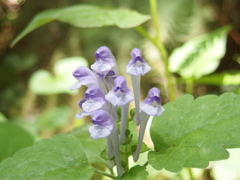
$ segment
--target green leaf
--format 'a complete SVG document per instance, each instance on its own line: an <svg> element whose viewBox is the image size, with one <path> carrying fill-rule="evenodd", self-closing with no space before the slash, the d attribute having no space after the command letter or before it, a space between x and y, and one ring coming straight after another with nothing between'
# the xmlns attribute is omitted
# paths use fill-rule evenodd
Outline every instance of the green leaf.
<svg viewBox="0 0 240 180"><path fill-rule="evenodd" d="M89 165L81 143L78 139L73 136L67 135L57 135L50 139L44 139L37 142L31 147L26 148L19 151L12 157L5 160L0 164L0 179L5 180L9 179L20 180L43 180L50 179L48 180L59 179L71 179L86 180L91 178L93 174L93 168Z"/></svg>
<svg viewBox="0 0 240 180"><path fill-rule="evenodd" d="M204 76L198 79L195 79L194 82L204 84L211 85L215 85L219 86L224 85L239 85L240 83L240 72L238 71L226 71L224 72L211 74L206 76Z"/></svg>
<svg viewBox="0 0 240 180"><path fill-rule="evenodd" d="M37 127L41 130L55 130L64 127L67 123L71 114L71 109L68 107L54 107L56 108L52 109L51 108L45 111L36 119L36 123Z"/></svg>
<svg viewBox="0 0 240 180"><path fill-rule="evenodd" d="M0 123L0 162L6 158L10 157L11 156L16 152L21 149L32 145L34 141L34 138L25 130L19 126L14 124L8 123Z"/></svg>
<svg viewBox="0 0 240 180"><path fill-rule="evenodd" d="M88 124L86 125L84 125L77 128L71 132L69 133L72 135L73 135L79 139L84 145L84 149L86 154L88 158L89 163L100 163L107 164L106 160L103 159L100 155L106 146L106 143L105 138L98 139L94 139L90 138L90 134L88 130L88 129L90 125Z"/></svg>
<svg viewBox="0 0 240 180"><path fill-rule="evenodd" d="M208 166L209 161L214 161L228 158L229 154L226 148L240 148L240 142L240 96L233 93L226 93L218 97L214 95L208 95L200 97L194 100L193 96L189 95L185 95L177 99L175 102L169 103L164 106L165 110L162 116L153 119L150 131L151 137L153 141L155 150L148 153L149 162L155 169L159 170L163 168L170 171L175 172L180 171L182 167L204 168Z"/></svg>
<svg viewBox="0 0 240 180"><path fill-rule="evenodd" d="M221 59L224 55L226 50L226 42L227 34L231 27L227 26L222 28L218 29L213 32L208 33L195 38L189 41L180 47L175 49L169 58L169 71L178 73L185 78L200 78L201 76L209 74L215 71L219 64Z"/></svg>
<svg viewBox="0 0 240 180"><path fill-rule="evenodd" d="M146 171L146 167L141 166L137 165L137 166L132 167L128 172L124 173L122 177L117 177L113 179L115 180L131 180L135 179L140 180L147 180L148 172Z"/></svg>
<svg viewBox="0 0 240 180"><path fill-rule="evenodd" d="M88 64L87 60L81 57L68 57L70 58L65 58L61 60L54 64L53 73L54 74L50 74L48 71L44 70L38 70L31 75L29 82L29 86L31 90L35 93L39 95L50 95L55 94L66 93L70 94L75 92L71 91L70 91L68 87L77 81L72 75L72 73L77 67L82 66L88 66Z"/></svg>
<svg viewBox="0 0 240 180"><path fill-rule="evenodd" d="M139 25L145 22L150 19L150 16L141 14L135 11L130 10L126 9L111 9L103 8L95 6L87 5L76 5L67 7L64 8L52 9L44 11L35 16L25 29L13 40L11 46L15 45L18 41L30 32L39 27L52 21L57 20L68 23L72 25L77 27L88 28L108 26L112 26L115 25L121 28L131 28Z"/></svg>

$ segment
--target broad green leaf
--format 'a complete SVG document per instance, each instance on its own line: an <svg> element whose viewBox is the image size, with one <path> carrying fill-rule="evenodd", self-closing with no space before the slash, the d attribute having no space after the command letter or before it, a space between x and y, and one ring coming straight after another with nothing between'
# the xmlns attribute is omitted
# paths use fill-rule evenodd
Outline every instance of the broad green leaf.
<svg viewBox="0 0 240 180"><path fill-rule="evenodd" d="M44 139L37 142L32 146L21 150L16 153L13 157L5 159L0 165L0 179L3 180L11 179L18 180L47 180L63 179L67 180L70 179L87 180L91 178L93 174L93 168L89 165L81 143L78 139L73 136L69 135L57 135L50 139Z"/></svg>
<svg viewBox="0 0 240 180"><path fill-rule="evenodd" d="M0 162L6 158L10 157L11 156L16 152L21 149L32 145L34 141L34 139L31 135L31 134L19 126L15 124L9 123L2 123L1 121L0 126Z"/></svg>
<svg viewBox="0 0 240 180"><path fill-rule="evenodd" d="M68 107L56 107L53 109L49 109L45 111L37 117L36 122L37 127L41 130L55 130L64 127L67 123L71 114L71 109Z"/></svg>
<svg viewBox="0 0 240 180"><path fill-rule="evenodd" d="M70 91L68 87L77 81L72 75L72 73L77 67L82 66L88 66L87 60L81 57L69 57L71 58L66 58L58 61L58 62L54 64L53 70L55 71L51 75L48 71L44 70L38 70L31 75L29 82L29 86L32 91L37 94L42 95L47 95L65 93L71 94L74 91Z"/></svg>
<svg viewBox="0 0 240 180"><path fill-rule="evenodd" d="M25 29L13 40L11 46L15 45L20 39L30 32L39 27L52 21L57 20L68 23L72 25L77 27L88 28L108 26L117 26L121 28L131 28L139 25L145 22L150 19L150 16L141 14L135 11L130 10L126 9L111 9L103 8L95 6L87 5L74 5L69 7L47 10L42 12L35 16Z"/></svg>
<svg viewBox="0 0 240 180"><path fill-rule="evenodd" d="M88 130L88 129L90 125L88 124L86 125L84 125L77 128L71 132L70 133L70 134L75 136L76 137L80 140L83 145L84 143L84 149L89 161L89 163L100 163L107 164L107 161L100 157L100 155L103 150L106 146L106 143L105 138L98 139L94 139L90 138L90 134Z"/></svg>
<svg viewBox="0 0 240 180"><path fill-rule="evenodd" d="M227 71L225 72L217 73L204 76L198 79L195 79L194 82L203 84L214 85L220 85L218 86L225 85L239 85L240 83L240 71Z"/></svg>
<svg viewBox="0 0 240 180"><path fill-rule="evenodd" d="M209 74L215 71L219 64L221 59L224 55L226 51L226 42L227 34L231 27L228 26L218 29L213 32L208 33L195 38L189 41L180 47L175 49L169 58L169 71L178 73L185 78L189 78L191 77L196 78L200 78L201 76Z"/></svg>
<svg viewBox="0 0 240 180"><path fill-rule="evenodd" d="M132 179L141 180L147 180L148 172L146 171L146 167L141 166L137 165L137 166L132 167L128 172L124 173L122 177L119 177L113 179L115 180L134 180Z"/></svg>
<svg viewBox="0 0 240 180"><path fill-rule="evenodd" d="M189 95L185 95L179 98L174 102L169 103L164 106L165 110L162 116L153 118L150 132L154 145L154 151L148 153L149 162L154 168L159 170L163 168L170 171L175 172L180 171L182 167L204 168L208 166L209 161L214 161L228 158L229 154L226 148L236 148L240 147L240 100L240 96L233 93L226 93L218 97L215 95L208 95L200 97L194 100L193 96Z"/></svg>

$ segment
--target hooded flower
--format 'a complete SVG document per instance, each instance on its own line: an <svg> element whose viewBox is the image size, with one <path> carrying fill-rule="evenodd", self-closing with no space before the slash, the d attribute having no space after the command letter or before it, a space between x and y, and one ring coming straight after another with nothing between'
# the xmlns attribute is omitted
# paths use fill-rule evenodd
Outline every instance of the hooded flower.
<svg viewBox="0 0 240 180"><path fill-rule="evenodd" d="M132 58L129 62L126 68L126 72L131 75L138 76L142 75L142 76L144 75L151 70L151 68L145 61L142 57L142 53L141 52L138 48L134 48L131 52L131 56Z"/></svg>
<svg viewBox="0 0 240 180"><path fill-rule="evenodd" d="M163 113L164 109L162 105L161 104L160 95L159 97L160 91L160 90L154 87L155 88L153 88L149 90L147 98L141 103L141 108L140 106L141 111L142 111L151 116L159 116Z"/></svg>
<svg viewBox="0 0 240 180"><path fill-rule="evenodd" d="M133 99L132 94L126 83L126 79L122 76L119 76L115 79L114 84L115 85L114 88L105 96L106 100L107 100L113 104L113 106L119 106L119 107L124 105L132 101Z"/></svg>
<svg viewBox="0 0 240 180"><path fill-rule="evenodd" d="M91 135L90 137L94 139L97 139L106 137L110 135L112 130L113 129L115 125L115 121L113 119L106 111L102 110L99 110L95 112L92 118L92 121L93 125L89 127L89 131Z"/></svg>
<svg viewBox="0 0 240 180"><path fill-rule="evenodd" d="M141 148L145 130L146 128L146 126L150 116L159 116L163 113L164 109L161 104L160 96L160 90L154 87L155 88L153 88L149 90L147 98L141 103L141 107L140 108L142 112L141 111L140 122L140 127L138 139L138 142L136 150L133 155L133 160L136 162L138 160Z"/></svg>
<svg viewBox="0 0 240 180"><path fill-rule="evenodd" d="M92 69L101 77L104 73L109 71L113 69L116 69L116 64L115 59L110 50L105 46L101 46L95 53L95 57L96 61L95 63L91 65L91 69Z"/></svg>
<svg viewBox="0 0 240 180"><path fill-rule="evenodd" d="M71 89L69 90L74 90L79 88L83 85L87 86L88 87L92 86L90 85L95 85L99 87L101 86L97 78L96 74L86 67L83 66L79 67L73 72L73 76L79 81L69 87Z"/></svg>
<svg viewBox="0 0 240 180"><path fill-rule="evenodd" d="M95 110L103 109L107 111L109 111L106 100L105 99L104 95L101 91L97 86L92 86L88 88L84 95L85 96L79 103L79 107L83 109L83 111L82 111L75 116L79 119L83 118L83 116L87 116L93 114Z"/></svg>
<svg viewBox="0 0 240 180"><path fill-rule="evenodd" d="M106 84L109 89L113 89L114 87L114 80L119 76L112 70L111 70L106 74L105 79Z"/></svg>

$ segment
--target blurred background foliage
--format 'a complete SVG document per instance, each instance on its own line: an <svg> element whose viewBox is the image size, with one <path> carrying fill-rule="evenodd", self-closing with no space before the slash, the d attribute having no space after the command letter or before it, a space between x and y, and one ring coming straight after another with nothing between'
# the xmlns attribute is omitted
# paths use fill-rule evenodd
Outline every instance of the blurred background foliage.
<svg viewBox="0 0 240 180"><path fill-rule="evenodd" d="M17 145L12 149L10 154L2 152L0 147L0 160L10 156L19 149L30 145L39 138L50 137L55 134L69 131L89 120L75 120L75 114L80 111L77 102L82 98L84 88L74 93L69 91L68 87L74 80L71 76L72 71L81 65L88 66L94 62L94 53L98 47L105 45L111 49L116 58L121 74L125 76L125 67L130 58L129 53L135 47L142 49L145 59L154 69L142 79L142 97L144 98L151 87L156 86L161 88L163 103L168 102L165 84L164 68L157 50L147 39L143 37L134 29L121 29L115 26L96 28L77 28L63 22L53 21L33 31L27 35L11 48L10 43L27 25L35 15L47 9L63 7L78 4L90 4L104 7L133 9L143 14L150 14L149 4L147 0L57 0L0 0L0 124L0 145L7 144L2 137L3 130L13 126L18 131L23 131L22 135L27 137L22 146ZM171 82L175 84L177 96L187 93L192 93L195 97L210 93L219 94L230 90L240 95L240 0L158 0L158 12L161 37L170 55L169 62L169 69L174 75ZM150 34L154 34L153 24L149 21L142 25ZM173 178L172 174L164 173L157 179L164 179ZM174 178L181 179L181 175L177 174ZM206 174L206 178L211 175Z"/></svg>

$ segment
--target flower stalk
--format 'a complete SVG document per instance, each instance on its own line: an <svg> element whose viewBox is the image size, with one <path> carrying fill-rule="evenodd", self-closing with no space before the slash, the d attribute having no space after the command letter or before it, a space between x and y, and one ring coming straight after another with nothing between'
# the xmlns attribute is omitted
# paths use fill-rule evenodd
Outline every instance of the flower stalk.
<svg viewBox="0 0 240 180"><path fill-rule="evenodd" d="M126 68L126 72L131 75L134 93L134 98L130 89L127 85L126 79L122 76L119 76L117 66L114 57L111 52L107 47L103 46L98 49L95 54L96 62L91 67L93 71L85 67L79 67L73 72L73 76L79 81L71 86L70 87L71 91L79 88L83 85L88 87L84 95L83 99L79 101L79 107L83 110L75 116L80 119L86 116L91 116L92 122L92 126L89 127L90 137L94 139L106 138L107 154L111 166L116 165L118 177L122 177L123 173L129 170L128 158L129 158L129 148L130 139L127 139L125 132L128 127L128 113L129 103L134 100L136 105L134 118L136 125L140 125L140 129L137 147L136 151L133 155L134 161L138 159L140 152L144 134L148 120L150 116L159 116L164 110L161 105L159 94L161 92L156 88L152 88L149 92L148 97L140 104L140 78L152 69L151 68L142 57L142 53L139 49L135 48L131 51L131 59ZM119 131L117 124L119 118L117 112L117 107L121 108L121 125ZM126 166L123 168L121 163L121 159L125 161ZM121 154L120 145L124 146L121 148L124 152Z"/></svg>

